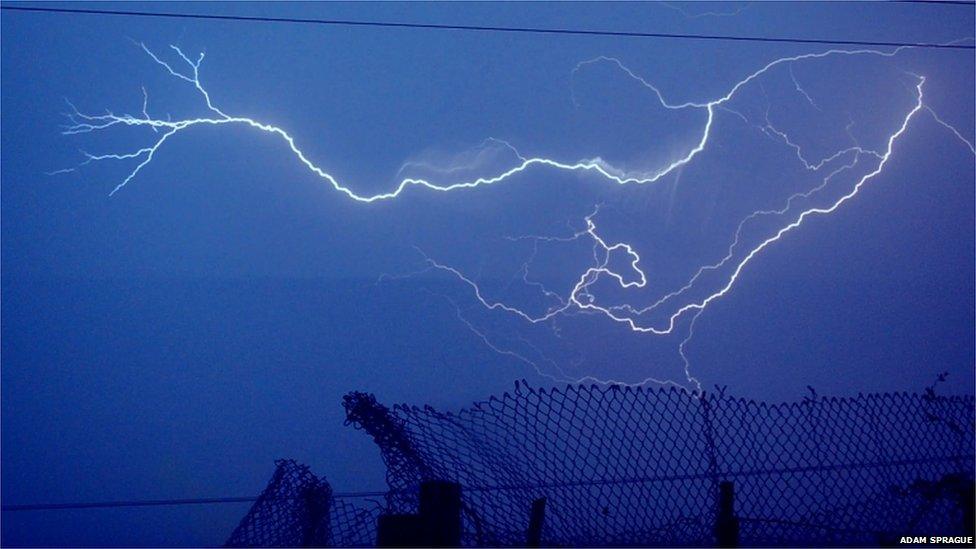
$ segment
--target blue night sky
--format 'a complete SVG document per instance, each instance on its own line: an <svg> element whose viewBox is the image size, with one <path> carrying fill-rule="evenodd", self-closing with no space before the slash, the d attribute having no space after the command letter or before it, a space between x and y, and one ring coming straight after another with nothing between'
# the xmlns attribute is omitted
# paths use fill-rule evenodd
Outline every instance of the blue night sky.
<svg viewBox="0 0 976 549"><path fill-rule="evenodd" d="M920 390L948 370L945 392L973 392L974 347L974 51L906 49L893 56L839 54L776 64L711 109L662 107L713 102L775 59L827 51L829 46L586 36L563 36L2 12L2 499L4 504L252 495L261 491L279 456L307 463L339 491L383 489L383 466L369 437L342 424L341 396L352 389L374 392L383 403L407 402L454 409L509 389L518 378L540 387L587 378L637 383L652 378L694 388L683 367L705 388L725 385L732 394L777 401L802 398L810 384L821 394ZM165 11L441 23L830 38L873 41L944 42L973 37L972 6L864 3L648 4L193 4L166 4ZM234 504L3 514L4 544L221 544L249 506ZM91 155L131 153L150 146L165 132L140 124L62 136L68 98L82 113L142 116L144 86L149 116L162 122L216 117L191 83L172 77L138 43L188 75L172 43L193 59L205 50L199 78L218 110L284 129L309 160L360 197L392 191L404 177L423 178L437 187L499 175L532 158L591 167L573 170L536 163L494 184L446 192L412 185L392 200L353 201L303 165L281 137L239 124L190 126L171 136L127 186L109 196L143 158L92 162L62 174ZM670 334L637 333L604 312L659 330L683 306L709 299L734 276L734 284L704 308L679 315ZM728 263L704 271L690 288L646 314L633 314L690 281L699 268L722 260L749 214L786 208L745 222ZM810 208L833 209L828 215L811 215L734 271L749 253ZM580 301L548 321L530 322L562 306L570 296ZM594 267L605 272L578 292L578 280ZM125 10L160 10L153 4L127 4ZM461 276L477 285L488 310Z"/></svg>

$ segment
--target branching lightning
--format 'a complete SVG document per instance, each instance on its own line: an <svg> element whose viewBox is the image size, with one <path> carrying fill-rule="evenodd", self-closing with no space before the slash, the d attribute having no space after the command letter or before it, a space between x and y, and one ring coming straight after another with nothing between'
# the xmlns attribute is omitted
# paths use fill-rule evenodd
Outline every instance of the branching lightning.
<svg viewBox="0 0 976 549"><path fill-rule="evenodd" d="M976 148L972 142L968 140L953 126L946 122L930 107L926 104L925 108L937 122L948 130L964 144L968 147L971 152L976 156Z"/></svg>
<svg viewBox="0 0 976 549"><path fill-rule="evenodd" d="M919 112L925 110L976 154L973 144L923 102L924 76L914 75L914 101L880 151L862 148L846 128L854 143L820 159L811 160L791 137L771 123L768 107L760 124L728 105L741 90L782 65L787 70L796 92L814 109L821 111L819 103L800 85L792 68L798 63L843 56L895 57L904 47L889 51L836 49L775 59L734 84L723 96L705 101L670 102L658 87L632 71L616 58L599 57L577 64L572 75L595 63L609 64L648 90L663 109L701 111L701 129L695 140L676 160L648 173L631 173L598 159L567 161L539 156L525 156L504 140L491 140L512 151L515 164L497 173L442 183L415 177L402 178L391 190L371 195L358 193L309 159L285 129L247 117L229 114L217 107L199 75L205 54L190 58L178 46L171 46L174 64L139 42L139 47L172 77L190 84L203 100L208 114L203 117L174 120L151 116L148 91L143 86L141 116L114 113L84 114L68 101L66 135L85 134L120 127L146 128L154 132L150 144L128 152L99 154L83 153L85 160L77 166L51 173L65 173L99 161L136 161L135 165L111 191L111 196L131 183L172 138L195 127L237 125L269 133L281 139L299 162L343 197L362 203L392 200L412 188L436 192L450 192L496 185L532 168L586 173L616 185L645 185L654 183L692 163L709 145L717 115L730 113L792 151L805 170L818 174L819 184L788 197L781 207L754 211L740 221L723 258L700 267L683 285L646 304L604 304L598 296L597 282L610 282L621 292L645 289L650 276L637 249L627 242L609 242L598 230L599 205L583 218L586 227L561 236L531 235L510 238L533 242L533 253L519 270L519 279L549 303L543 310L533 312L492 297L472 278L457 268L424 255L428 270L445 273L465 287L476 302L488 312L504 314L531 324L547 324L558 317L582 313L595 315L636 333L667 336L683 325L688 329L678 347L688 385L649 377L638 383L676 384L697 392L702 386L690 373L690 364L685 352L700 314L712 303L729 293L746 267L767 248L801 226L809 218L831 214L858 194L862 187L884 171L899 139ZM529 271L539 245L581 241L592 242L592 261L576 274L573 287L565 295L530 278ZM497 344L463 315L459 305L450 298L460 320L493 351L531 365L539 374L558 381L619 383L593 377L574 378L537 350L554 374L539 366L538 361ZM810 205L811 198L820 195L834 179L849 172L869 158L877 164L856 179L848 191L820 206ZM743 231L759 218L784 218L782 227L747 250L743 250ZM705 274L726 272L723 283L702 297L687 297ZM460 171L452 168L438 170L424 164L447 179ZM615 268L615 258L624 260L625 269ZM668 305L669 309L663 316L653 314ZM418 166L407 162L400 170Z"/></svg>
<svg viewBox="0 0 976 549"><path fill-rule="evenodd" d="M747 2L732 11L722 12L724 11L707 11L699 13L692 13L683 8L680 3L661 1L660 4L681 14L687 19L697 19L705 17L733 17L743 12L751 6L751 2Z"/></svg>

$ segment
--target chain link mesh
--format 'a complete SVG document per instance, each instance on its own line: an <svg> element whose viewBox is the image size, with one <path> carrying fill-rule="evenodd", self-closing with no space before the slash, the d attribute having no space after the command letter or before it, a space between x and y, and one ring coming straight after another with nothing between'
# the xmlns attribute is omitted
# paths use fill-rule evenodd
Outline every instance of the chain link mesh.
<svg viewBox="0 0 976 549"><path fill-rule="evenodd" d="M278 460L276 464L276 469L268 485L226 542L227 547L267 547L280 546L287 547L324 545L329 538L328 517L333 492L327 482L319 480L307 467L290 460Z"/></svg>
<svg viewBox="0 0 976 549"><path fill-rule="evenodd" d="M531 501L544 496L547 500L543 544L552 545L713 545L719 482L734 481L736 514L740 519L740 540L743 545L877 545L904 535L961 535L963 528L960 488L973 481L974 397L899 393L864 395L848 398L808 398L796 403L770 404L713 393L695 395L676 389L587 386L537 390L518 383L515 390L455 414L400 404L389 410L369 394L351 393L344 398L348 421L374 436L387 466L389 512L416 512L418 484L424 480L450 480L463 486L464 542L470 545L524 545Z"/></svg>
<svg viewBox="0 0 976 549"><path fill-rule="evenodd" d="M720 482L733 482L740 544L748 546L892 545L902 536L965 535L971 526L974 448L974 396L938 396L930 389L922 394L892 393L839 398L810 397L798 402L773 404L726 396L721 392L694 395L677 389L587 386L537 390L517 382L515 390L454 414L402 404L389 409L367 393L351 393L343 398L348 423L369 433L378 445L387 468L388 491L384 503L337 499L328 484L294 461L280 460L271 481L226 543L230 546L365 546L374 544L379 513L412 513L417 511L419 483L428 479L459 482L463 496L463 544L491 546L524 545L532 500L546 498L543 545L602 546L645 545L715 545Z"/></svg>

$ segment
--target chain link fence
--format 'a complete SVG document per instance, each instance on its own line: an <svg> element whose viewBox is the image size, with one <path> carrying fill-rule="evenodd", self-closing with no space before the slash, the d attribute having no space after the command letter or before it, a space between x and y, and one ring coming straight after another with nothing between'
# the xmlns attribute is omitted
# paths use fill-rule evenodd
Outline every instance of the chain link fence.
<svg viewBox="0 0 976 549"><path fill-rule="evenodd" d="M546 498L542 545L601 546L648 545L715 546L720 483L732 482L739 540L741 545L888 545L903 536L961 535L972 529L972 481L974 465L974 397L895 393L829 399L813 395L798 402L773 404L728 396L719 391L696 395L676 389L592 386L536 389L518 383L513 391L456 413L400 404L388 409L367 393L351 393L343 398L349 423L374 437L387 468L388 489L383 513L415 513L421 481L449 480L462 486L463 544L488 546L525 545L532 501ZM344 546L373 544L379 507L338 506L327 486L306 471L282 473L282 461L265 494L286 494L288 499L260 499L227 543L233 545L300 545L306 540ZM300 521L322 515L323 527L308 528ZM307 500L307 486L317 486L317 497ZM318 505L319 496L329 502L325 516Z"/></svg>

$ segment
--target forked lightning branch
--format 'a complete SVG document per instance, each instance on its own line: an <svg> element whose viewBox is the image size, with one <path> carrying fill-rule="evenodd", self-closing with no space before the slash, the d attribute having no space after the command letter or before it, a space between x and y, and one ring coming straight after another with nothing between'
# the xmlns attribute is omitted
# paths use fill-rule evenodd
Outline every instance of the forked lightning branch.
<svg viewBox="0 0 976 549"><path fill-rule="evenodd" d="M888 135L879 151L848 144L819 160L810 160L788 134L769 123L768 114L759 129L795 152L797 162L806 170L820 174L818 185L788 197L780 208L757 210L741 219L724 256L702 266L683 284L650 302L607 303L600 298L597 282L609 283L622 293L646 287L649 275L637 247L625 242L609 242L599 233L599 206L583 219L586 228L568 236L534 235L525 237L539 240L585 240L593 244L592 261L570 274L576 281L568 292L560 293L538 284L532 285L554 305L538 313L489 295L473 278L460 269L426 256L428 268L448 274L467 289L472 300L483 308L529 324L542 325L562 316L584 312L638 334L661 337L686 329L678 349L684 364L685 381L679 383L650 376L634 384L673 383L698 393L702 386L692 374L684 351L693 334L694 320L710 305L730 292L748 265L765 250L814 217L831 215L885 170L900 138L918 115L927 113L973 152L973 145L924 102L925 76L912 74L912 103L891 126L896 129ZM207 107L208 116L175 120L153 116L149 111L148 91L142 88L142 112L137 115L106 112L99 114L84 113L69 102L67 135L101 132L123 127L145 128L151 132L145 146L129 151L86 153L81 165L51 173L69 172L95 162L129 162L134 165L120 178L110 195L125 189L179 135L200 126L238 126L272 134L284 141L293 157L341 197L364 205L396 199L407 192L447 193L503 184L529 169L579 172L612 185L653 185L692 162L708 148L718 114L745 117L728 105L745 88L773 71L788 72L797 93L819 110L815 99L800 85L793 72L793 65L846 56L892 58L909 47L884 51L868 49L848 50L837 49L775 59L734 84L724 95L707 101L673 102L656 86L614 58L600 57L578 64L574 72L595 64L607 64L643 86L664 110L701 112L701 124L694 142L672 162L647 173L629 172L600 159L567 160L540 156L525 157L509 144L517 161L506 169L455 181L437 182L415 177L403 178L387 192L363 195L309 158L291 135L283 128L245 116L228 113L219 108L200 77L204 53L192 58L175 45L164 55L140 43L139 47L166 73L192 87ZM541 368L538 363L495 343L459 314L459 318L493 350L519 359L533 366L538 373L559 381L613 383L619 382L594 376L577 377ZM829 187L833 181L867 161L869 168L825 204L812 206L805 200ZM741 233L748 224L761 217L783 219L781 227L747 248ZM688 298L705 273L722 272L724 281L702 296ZM623 257L623 271L614 257ZM477 200L477 193L470 192L470 200Z"/></svg>

